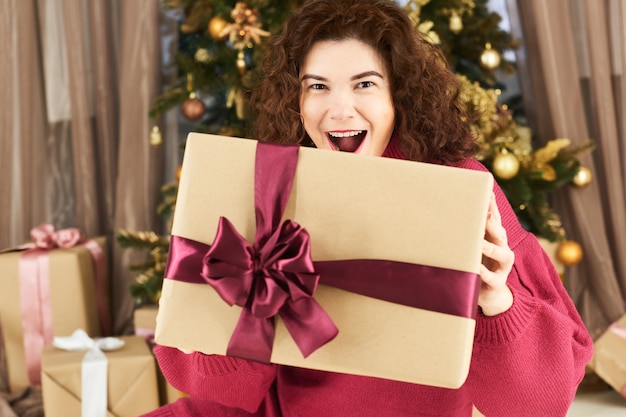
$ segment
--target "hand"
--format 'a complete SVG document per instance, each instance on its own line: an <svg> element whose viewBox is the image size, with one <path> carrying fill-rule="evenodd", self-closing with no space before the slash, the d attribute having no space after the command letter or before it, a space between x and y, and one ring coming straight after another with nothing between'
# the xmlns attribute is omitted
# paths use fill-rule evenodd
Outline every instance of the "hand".
<svg viewBox="0 0 626 417"><path fill-rule="evenodd" d="M499 314L509 309L513 302L513 296L506 283L514 262L514 254L508 245L506 231L502 225L501 218L496 202L494 193L492 195L488 212L485 235L482 249L483 259L480 273L482 282L478 302L484 315L491 316Z"/></svg>

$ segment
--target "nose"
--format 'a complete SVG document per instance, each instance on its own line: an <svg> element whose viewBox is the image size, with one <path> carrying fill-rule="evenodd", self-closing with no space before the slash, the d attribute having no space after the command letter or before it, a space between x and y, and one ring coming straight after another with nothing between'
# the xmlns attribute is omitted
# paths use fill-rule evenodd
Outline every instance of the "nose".
<svg viewBox="0 0 626 417"><path fill-rule="evenodd" d="M353 116L355 112L355 104L352 95L349 91L341 90L335 90L332 95L329 105L330 105L329 112L330 117L334 120L342 120L347 119Z"/></svg>

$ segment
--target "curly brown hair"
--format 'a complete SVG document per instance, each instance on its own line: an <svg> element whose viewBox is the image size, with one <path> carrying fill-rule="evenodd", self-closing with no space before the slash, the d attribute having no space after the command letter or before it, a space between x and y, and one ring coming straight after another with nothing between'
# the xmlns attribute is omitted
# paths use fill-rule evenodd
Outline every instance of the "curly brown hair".
<svg viewBox="0 0 626 417"><path fill-rule="evenodd" d="M392 99L396 114L394 134L402 151L411 160L441 163L445 164L463 159L475 153L476 145L469 129L468 117L459 99L460 87L439 49L423 38L400 6L389 0L310 0L292 13L277 36L272 39L263 61L261 81L252 94L253 107L256 111L255 137L260 140L281 143L299 143L308 146L312 143L301 123L299 104L301 90L300 69L311 47L318 41L356 39L374 48L381 57L390 76Z"/></svg>

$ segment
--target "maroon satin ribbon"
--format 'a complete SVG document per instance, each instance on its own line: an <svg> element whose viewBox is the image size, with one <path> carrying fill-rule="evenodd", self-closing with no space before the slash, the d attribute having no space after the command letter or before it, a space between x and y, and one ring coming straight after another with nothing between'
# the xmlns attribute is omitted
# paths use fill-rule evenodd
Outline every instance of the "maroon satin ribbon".
<svg viewBox="0 0 626 417"><path fill-rule="evenodd" d="M478 274L435 267L383 260L349 260L313 262L310 257L310 241L308 233L298 224L290 220L280 223L291 190L297 162L298 146L275 145L259 142L257 146L255 173L255 208L257 228L253 245L249 244L225 217L220 218L217 235L212 246L178 236L172 236L165 276L169 279L193 283L209 283L228 304L244 307L229 344L226 354L269 363L274 335L274 315L279 315L305 357L335 337L337 328L313 297L318 282L366 296L423 309L470 318L476 317L480 280Z"/></svg>

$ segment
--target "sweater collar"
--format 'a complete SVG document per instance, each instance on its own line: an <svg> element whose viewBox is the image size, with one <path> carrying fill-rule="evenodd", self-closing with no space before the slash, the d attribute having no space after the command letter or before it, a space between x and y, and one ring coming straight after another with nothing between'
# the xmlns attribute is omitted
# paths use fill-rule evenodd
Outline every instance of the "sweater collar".
<svg viewBox="0 0 626 417"><path fill-rule="evenodd" d="M397 159L401 159L406 160L407 158L406 156L400 148L398 141L394 133L391 138L387 147L381 156Z"/></svg>

